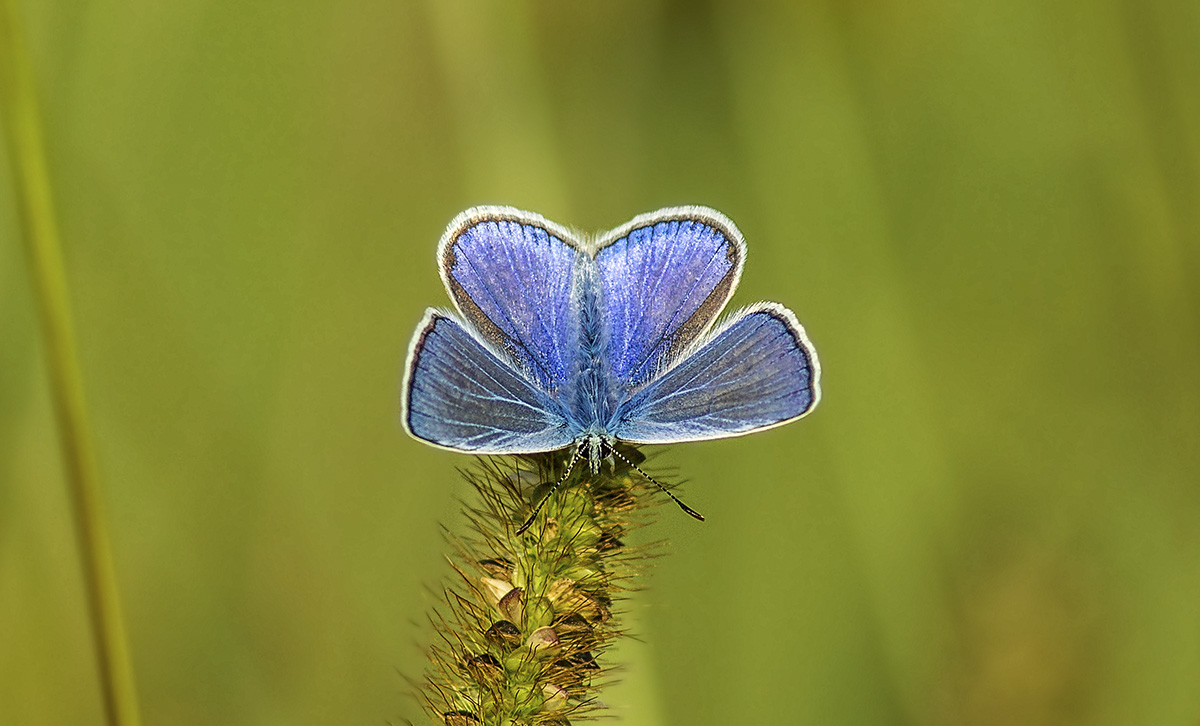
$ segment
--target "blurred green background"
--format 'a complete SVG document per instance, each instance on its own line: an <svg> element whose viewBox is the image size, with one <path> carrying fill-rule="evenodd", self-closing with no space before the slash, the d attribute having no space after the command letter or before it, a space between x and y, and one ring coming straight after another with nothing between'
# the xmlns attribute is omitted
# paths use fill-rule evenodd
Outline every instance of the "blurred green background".
<svg viewBox="0 0 1200 726"><path fill-rule="evenodd" d="M703 526L667 508L648 535L673 541L635 601L626 680L604 696L627 724L1197 724L1200 708L1200 6L1193 0L779 2L622 0L593 3L106 1L29 0L19 3L37 74L113 544L146 724L379 724L417 715L400 673L420 673L427 612L447 568L438 523L457 526L463 457L408 441L396 420L400 365L422 309L447 303L432 258L443 225L466 206L506 202L584 229L605 229L659 206L698 202L723 210L743 228L751 252L736 303L775 299L795 308L823 358L824 402L809 420L748 438L660 449L657 465L686 477L685 498L710 518ZM2 724L97 724L102 713L41 348L6 162L0 178L0 716Z"/></svg>

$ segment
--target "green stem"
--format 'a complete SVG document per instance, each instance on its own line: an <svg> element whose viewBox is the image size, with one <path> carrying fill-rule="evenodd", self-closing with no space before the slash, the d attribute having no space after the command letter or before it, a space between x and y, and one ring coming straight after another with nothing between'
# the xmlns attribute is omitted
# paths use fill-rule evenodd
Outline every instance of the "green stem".
<svg viewBox="0 0 1200 726"><path fill-rule="evenodd" d="M20 221L27 249L31 276L46 347L48 372L59 425L86 584L87 596L108 722L114 726L137 726L139 719L133 674L119 606L118 590L103 518L95 453L88 429L83 387L72 330L68 289L57 228L32 73L14 0L0 0L0 105L12 169Z"/></svg>

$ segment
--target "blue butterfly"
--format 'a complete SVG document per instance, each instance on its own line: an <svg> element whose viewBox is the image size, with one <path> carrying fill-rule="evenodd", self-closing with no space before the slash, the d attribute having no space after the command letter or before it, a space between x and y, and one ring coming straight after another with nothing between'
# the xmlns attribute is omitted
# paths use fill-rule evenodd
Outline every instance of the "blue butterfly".
<svg viewBox="0 0 1200 726"><path fill-rule="evenodd" d="M776 303L755 303L713 325L736 288L744 265L745 245L741 234L727 216L700 206L668 208L639 216L592 241L531 212L487 206L466 210L451 222L436 253L443 281L458 312L428 308L410 344L401 395L402 426L414 438L438 447L477 454L532 454L575 446L575 458L586 457L594 472L617 441L635 444L666 444L737 436L788 423L809 413L819 401L819 365L816 353L792 311Z"/></svg>

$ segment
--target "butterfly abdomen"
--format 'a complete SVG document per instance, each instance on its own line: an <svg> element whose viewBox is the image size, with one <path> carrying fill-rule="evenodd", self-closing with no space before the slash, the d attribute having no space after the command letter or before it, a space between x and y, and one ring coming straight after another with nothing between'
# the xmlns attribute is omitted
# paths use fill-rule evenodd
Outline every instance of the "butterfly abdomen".
<svg viewBox="0 0 1200 726"><path fill-rule="evenodd" d="M602 320L602 309L598 285L589 283L588 277L595 272L586 265L581 267L578 292L579 298L579 365L576 374L576 387L575 409L585 430L594 432L607 421L614 406L612 392L608 383L611 378L605 352L607 347L606 331Z"/></svg>

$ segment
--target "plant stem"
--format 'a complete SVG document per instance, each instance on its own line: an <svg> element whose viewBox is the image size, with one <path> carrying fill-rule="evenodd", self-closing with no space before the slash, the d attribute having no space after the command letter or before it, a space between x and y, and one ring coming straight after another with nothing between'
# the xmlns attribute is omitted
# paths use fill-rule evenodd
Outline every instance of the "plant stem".
<svg viewBox="0 0 1200 726"><path fill-rule="evenodd" d="M20 27L15 0L0 0L0 105L12 169L19 216L27 250L34 292L46 348L46 363L59 426L81 558L85 575L87 598L108 722L114 726L137 726L139 719L133 674L119 606L118 590L103 518L95 453L88 427L83 387L72 329L68 289L54 211L32 71Z"/></svg>

